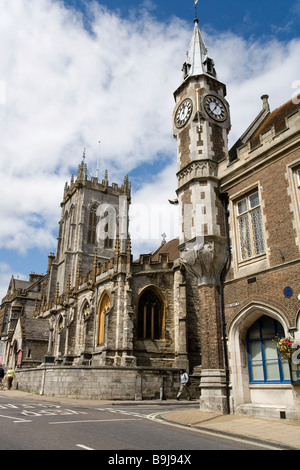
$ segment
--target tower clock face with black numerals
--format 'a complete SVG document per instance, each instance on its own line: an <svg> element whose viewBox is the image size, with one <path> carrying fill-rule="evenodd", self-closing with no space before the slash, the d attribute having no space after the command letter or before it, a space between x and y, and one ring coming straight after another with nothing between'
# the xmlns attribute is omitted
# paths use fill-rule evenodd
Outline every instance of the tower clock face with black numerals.
<svg viewBox="0 0 300 470"><path fill-rule="evenodd" d="M227 111L226 107L222 101L220 99L213 95L207 95L204 99L203 104L204 102L204 108L208 115L213 119L218 122L224 122L227 118Z"/></svg>
<svg viewBox="0 0 300 470"><path fill-rule="evenodd" d="M189 99L185 99L179 106L177 109L175 116L175 124L177 128L181 128L182 127L186 124L190 117L192 112L193 106L192 101Z"/></svg>

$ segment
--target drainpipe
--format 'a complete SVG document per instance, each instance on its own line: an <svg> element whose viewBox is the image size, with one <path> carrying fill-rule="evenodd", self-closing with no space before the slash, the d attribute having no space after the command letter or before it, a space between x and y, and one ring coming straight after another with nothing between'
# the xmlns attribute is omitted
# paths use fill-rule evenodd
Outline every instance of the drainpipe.
<svg viewBox="0 0 300 470"><path fill-rule="evenodd" d="M228 221L229 217L228 204L229 200L228 193L222 192L219 196L223 204L225 224L226 244L226 260L220 275L220 305L221 317L222 335L224 355L225 375L226 397L227 410L227 414L230 414L230 390L229 385L230 381L229 366L228 353L226 331L226 324L224 302L224 284L225 278L229 270L231 259L230 247L229 234L229 226Z"/></svg>

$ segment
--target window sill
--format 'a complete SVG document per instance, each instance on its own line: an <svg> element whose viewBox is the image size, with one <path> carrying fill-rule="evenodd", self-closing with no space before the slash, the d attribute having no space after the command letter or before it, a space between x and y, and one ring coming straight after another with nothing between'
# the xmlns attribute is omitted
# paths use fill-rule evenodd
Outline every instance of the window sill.
<svg viewBox="0 0 300 470"><path fill-rule="evenodd" d="M153 339L147 338L143 339L139 338L134 341L138 342L142 342L147 343L145 342L152 343L164 343L167 341L164 339Z"/></svg>
<svg viewBox="0 0 300 470"><path fill-rule="evenodd" d="M260 255L258 255L254 257L249 258L245 260L241 261L238 262L238 268L242 268L243 267L266 259L266 253Z"/></svg>
<svg viewBox="0 0 300 470"><path fill-rule="evenodd" d="M263 383L250 383L249 386L250 389L263 389L261 388L268 389L276 388L285 389L283 388L288 389L291 387L291 383L289 382L279 382L265 383L261 382Z"/></svg>

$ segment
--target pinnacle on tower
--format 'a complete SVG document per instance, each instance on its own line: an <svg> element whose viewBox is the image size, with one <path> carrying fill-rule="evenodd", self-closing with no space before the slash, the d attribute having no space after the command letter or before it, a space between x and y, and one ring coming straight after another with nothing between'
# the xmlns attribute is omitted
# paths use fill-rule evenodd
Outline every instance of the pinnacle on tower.
<svg viewBox="0 0 300 470"><path fill-rule="evenodd" d="M192 38L187 55L186 60L182 67L184 81L187 77L199 75L207 74L217 78L217 75L214 66L214 62L208 55L208 51L200 30L198 25L199 21L197 16L194 21L195 24Z"/></svg>

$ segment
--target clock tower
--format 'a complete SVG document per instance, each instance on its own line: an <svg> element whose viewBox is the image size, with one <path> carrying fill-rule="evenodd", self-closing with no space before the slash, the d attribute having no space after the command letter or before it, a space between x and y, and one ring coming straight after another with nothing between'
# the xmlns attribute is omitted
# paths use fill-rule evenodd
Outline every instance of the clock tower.
<svg viewBox="0 0 300 470"><path fill-rule="evenodd" d="M199 308L196 327L200 337L201 349L201 379L200 384L201 394L200 401L202 409L224 411L226 407L226 383L223 348L221 339L222 329L220 310L220 278L227 259L224 210L219 189L218 164L228 155L227 138L230 127L230 119L229 106L226 100L226 86L218 80L213 60L210 58L196 18L192 38L183 67L183 81L174 93L175 105L173 116L173 134L177 141L178 179L177 195L179 206L179 248L182 265L189 272L196 276L198 282Z"/></svg>

